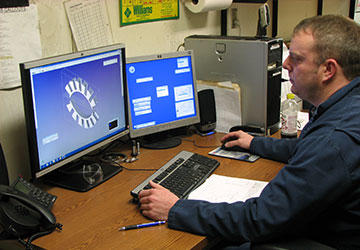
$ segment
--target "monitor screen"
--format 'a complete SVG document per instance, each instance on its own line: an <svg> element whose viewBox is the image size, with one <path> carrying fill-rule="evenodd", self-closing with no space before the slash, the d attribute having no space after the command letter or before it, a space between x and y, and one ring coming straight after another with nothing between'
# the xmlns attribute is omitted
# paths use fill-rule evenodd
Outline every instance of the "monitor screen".
<svg viewBox="0 0 360 250"><path fill-rule="evenodd" d="M126 70L128 89L128 100L130 132L130 137L133 138L150 135L156 133L199 123L198 99L192 51L179 51L179 52L160 54L131 58L127 58Z"/></svg>
<svg viewBox="0 0 360 250"><path fill-rule="evenodd" d="M122 43L75 53L37 60L20 64L20 69L22 78L24 105L30 153L32 174L34 178L39 178L66 164L73 162L90 152L128 133L127 110L125 71L125 49Z"/></svg>

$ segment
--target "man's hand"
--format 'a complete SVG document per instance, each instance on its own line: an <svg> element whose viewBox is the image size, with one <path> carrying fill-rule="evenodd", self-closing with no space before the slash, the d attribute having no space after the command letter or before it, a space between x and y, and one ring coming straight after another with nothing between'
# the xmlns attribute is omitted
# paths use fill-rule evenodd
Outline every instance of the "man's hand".
<svg viewBox="0 0 360 250"><path fill-rule="evenodd" d="M241 130L237 131L231 132L225 135L221 140L221 142L223 142L232 137L237 139L229 141L224 145L227 147L229 147L238 146L245 149L249 150L250 148L251 141L252 141L254 137L249 134L244 132Z"/></svg>
<svg viewBox="0 0 360 250"><path fill-rule="evenodd" d="M144 190L139 193L140 210L141 210L143 215L154 220L163 220L167 221L169 212L171 208L179 199L176 195L172 193L167 189L158 184L154 183L155 182L150 181L150 186L151 184L152 189Z"/></svg>

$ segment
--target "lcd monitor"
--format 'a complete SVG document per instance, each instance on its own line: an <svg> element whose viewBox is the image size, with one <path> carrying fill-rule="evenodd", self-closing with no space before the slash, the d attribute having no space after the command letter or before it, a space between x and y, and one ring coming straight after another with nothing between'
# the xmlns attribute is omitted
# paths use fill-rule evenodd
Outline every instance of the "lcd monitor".
<svg viewBox="0 0 360 250"><path fill-rule="evenodd" d="M189 51L182 51L129 58L127 58L126 70L128 89L128 108L130 131L130 138L141 138L142 146L150 148L167 148L179 145L182 140L178 137L168 136L170 133L164 133L175 129L199 123L200 119L199 114L197 89L194 69L193 52Z"/></svg>
<svg viewBox="0 0 360 250"><path fill-rule="evenodd" d="M33 61L20 64L23 93L24 107L30 155L32 176L35 181L41 179L59 186L79 191L86 191L113 176L121 170L119 167L104 163L94 158L89 158L89 153L104 146L128 133L125 64L125 48L123 44L112 45Z"/></svg>

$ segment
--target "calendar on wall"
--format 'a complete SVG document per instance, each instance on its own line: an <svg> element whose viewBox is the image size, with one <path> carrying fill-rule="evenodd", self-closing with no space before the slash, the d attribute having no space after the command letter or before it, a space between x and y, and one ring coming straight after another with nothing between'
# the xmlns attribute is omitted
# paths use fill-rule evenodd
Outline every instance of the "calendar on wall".
<svg viewBox="0 0 360 250"><path fill-rule="evenodd" d="M157 21L162 20L175 19L179 19L179 0L119 0L120 6L120 24L121 26L139 23Z"/></svg>
<svg viewBox="0 0 360 250"><path fill-rule="evenodd" d="M70 25L73 36L76 46L79 51L108 45L113 43L112 35L107 12L106 5L105 1L99 0L69 0L64 3L66 12Z"/></svg>

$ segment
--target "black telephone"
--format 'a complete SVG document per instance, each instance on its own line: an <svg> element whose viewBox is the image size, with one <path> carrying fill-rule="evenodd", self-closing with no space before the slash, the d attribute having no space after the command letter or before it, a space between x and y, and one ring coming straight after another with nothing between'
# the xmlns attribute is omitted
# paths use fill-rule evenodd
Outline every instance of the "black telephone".
<svg viewBox="0 0 360 250"><path fill-rule="evenodd" d="M31 237L37 234L36 238L52 232L57 228L61 229L62 224L56 223L56 219L50 210L39 202L33 199L28 195L18 190L13 186L0 185L0 223L3 228L2 237L15 238L21 239Z"/></svg>

